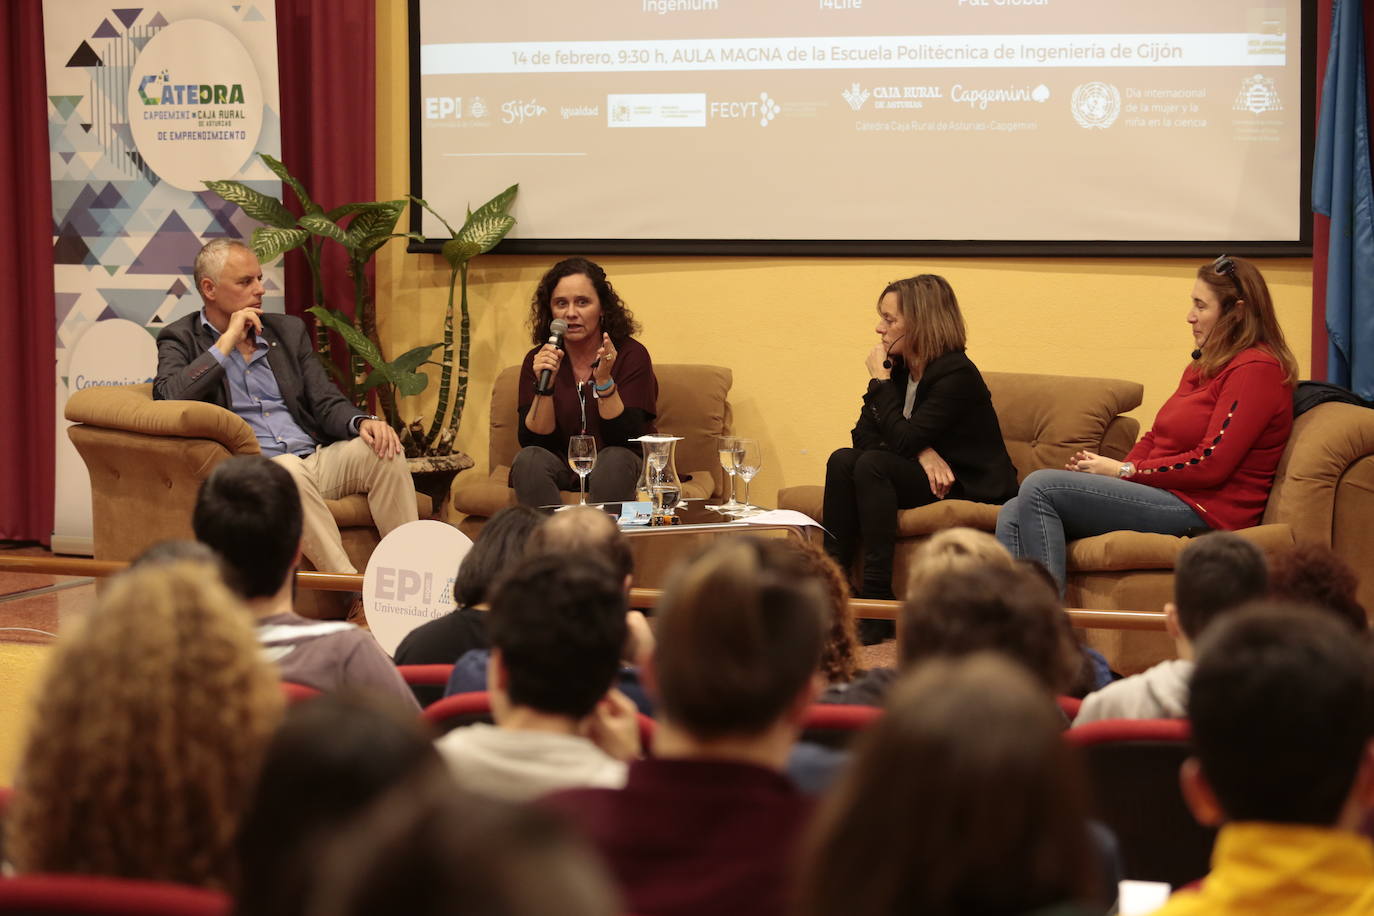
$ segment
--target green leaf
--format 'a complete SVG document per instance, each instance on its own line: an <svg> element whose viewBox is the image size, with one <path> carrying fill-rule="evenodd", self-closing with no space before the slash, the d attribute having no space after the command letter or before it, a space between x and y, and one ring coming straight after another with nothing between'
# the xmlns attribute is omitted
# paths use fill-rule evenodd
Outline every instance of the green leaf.
<svg viewBox="0 0 1374 916"><path fill-rule="evenodd" d="M476 215L470 220L459 231L458 240L476 246L478 254L488 252L500 242L515 224L514 217L503 215L479 219Z"/></svg>
<svg viewBox="0 0 1374 916"><path fill-rule="evenodd" d="M458 233L448 222L423 199L411 195L410 199L415 203L435 216L445 227L449 232L451 237L456 237Z"/></svg>
<svg viewBox="0 0 1374 916"><path fill-rule="evenodd" d="M428 345L412 349L396 361L387 362L378 348L341 313L316 306L307 310L321 322L341 335L353 353L365 360L373 369L364 382L361 390L366 391L385 383L392 384L401 395L411 396L421 393L428 384L428 376L414 371L439 344Z"/></svg>
<svg viewBox="0 0 1374 916"><path fill-rule="evenodd" d="M493 217L506 215L515 198L518 191L518 184L514 184L491 199L469 215L468 222L475 220L485 220Z"/></svg>
<svg viewBox="0 0 1374 916"><path fill-rule="evenodd" d="M306 243L311 236L306 230L297 228L281 228L273 226L263 226L254 230L251 241L251 248L261 263L272 263L284 254Z"/></svg>
<svg viewBox="0 0 1374 916"><path fill-rule="evenodd" d="M359 251L364 260L370 259L380 247L392 238L405 238L422 242L426 240L422 233L406 232L404 233L391 233L362 240L359 244Z"/></svg>
<svg viewBox="0 0 1374 916"><path fill-rule="evenodd" d="M332 239L347 247L351 248L352 246L345 231L336 223L321 214L308 214L300 218L299 225L313 234Z"/></svg>
<svg viewBox="0 0 1374 916"><path fill-rule="evenodd" d="M331 210L324 214L328 218L336 222L340 221L343 217L370 209L374 209L380 205L375 202L356 202L341 205Z"/></svg>
<svg viewBox="0 0 1374 916"><path fill-rule="evenodd" d="M293 228L296 224L296 219L279 200L248 187L237 181L220 181L212 180L203 182L207 188L218 194L227 201L236 204L251 218L268 225L280 228Z"/></svg>
<svg viewBox="0 0 1374 916"><path fill-rule="evenodd" d="M361 247L365 240L379 238L384 242L393 231L398 220L405 207L405 199L380 202L378 206L359 212L350 222L347 233L353 247Z"/></svg>
<svg viewBox="0 0 1374 916"><path fill-rule="evenodd" d="M281 181L289 186L296 195L302 206L303 211L308 214L319 214L323 209L314 202L299 180L292 176L283 163L270 155L265 153L259 153L260 157L268 167Z"/></svg>
<svg viewBox="0 0 1374 916"><path fill-rule="evenodd" d="M482 252L481 246L477 243L459 237L455 237L445 242L440 251L452 269L457 270L461 265Z"/></svg>

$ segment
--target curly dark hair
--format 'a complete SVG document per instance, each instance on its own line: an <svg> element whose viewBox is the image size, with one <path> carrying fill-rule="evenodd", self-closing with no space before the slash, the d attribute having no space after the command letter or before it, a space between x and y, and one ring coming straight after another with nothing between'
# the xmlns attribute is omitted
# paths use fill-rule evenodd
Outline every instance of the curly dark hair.
<svg viewBox="0 0 1374 916"><path fill-rule="evenodd" d="M562 260L549 269L541 279L532 298L529 321L535 346L542 344L547 340L552 319L551 300L553 292L559 281L569 276L584 275L590 280L596 292L602 310L601 323L603 329L618 346L626 338L639 332L640 326L610 282L603 268L586 258L574 257Z"/></svg>

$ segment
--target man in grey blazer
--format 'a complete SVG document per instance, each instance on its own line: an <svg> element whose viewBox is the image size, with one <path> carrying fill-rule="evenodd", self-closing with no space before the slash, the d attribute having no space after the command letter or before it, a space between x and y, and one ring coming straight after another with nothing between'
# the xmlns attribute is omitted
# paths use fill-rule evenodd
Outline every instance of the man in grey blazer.
<svg viewBox="0 0 1374 916"><path fill-rule="evenodd" d="M414 489L397 435L383 419L365 414L344 397L320 365L304 323L299 318L262 312L263 287L261 266L252 251L240 240L214 239L203 247L195 260L194 279L204 308L169 325L158 335L159 356L154 398L200 400L228 408L244 419L254 431L264 455L283 466L295 478L305 513L302 551L318 571L357 573L344 550L337 525L324 501L363 492L381 536L417 517Z"/></svg>

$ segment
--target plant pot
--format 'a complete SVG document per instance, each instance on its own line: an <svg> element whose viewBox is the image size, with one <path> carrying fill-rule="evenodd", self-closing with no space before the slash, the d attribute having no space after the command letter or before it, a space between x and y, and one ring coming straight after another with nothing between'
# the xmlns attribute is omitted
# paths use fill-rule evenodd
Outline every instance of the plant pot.
<svg viewBox="0 0 1374 916"><path fill-rule="evenodd" d="M433 506L431 518L442 520L444 509L449 499L453 481L458 473L474 466L473 460L463 452L455 452L448 455L407 458L407 462L416 490L430 497Z"/></svg>

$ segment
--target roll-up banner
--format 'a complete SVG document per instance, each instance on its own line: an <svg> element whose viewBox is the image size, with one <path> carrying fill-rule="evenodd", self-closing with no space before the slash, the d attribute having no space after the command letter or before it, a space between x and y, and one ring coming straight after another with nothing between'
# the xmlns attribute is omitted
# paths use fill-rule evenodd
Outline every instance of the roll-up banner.
<svg viewBox="0 0 1374 916"><path fill-rule="evenodd" d="M115 7L93 0L43 0L52 181L56 305L55 370L57 421L54 553L93 554L90 485L85 466L68 439L63 411L69 394L89 386L152 382L156 364L155 335L168 323L201 307L192 277L194 256L205 242L217 237L248 238L256 224L201 184L206 179L237 179L276 197L281 185L258 158L258 152L281 155L275 12L273 0L165 0L146 7ZM283 311L282 269L265 264L266 310Z"/></svg>

